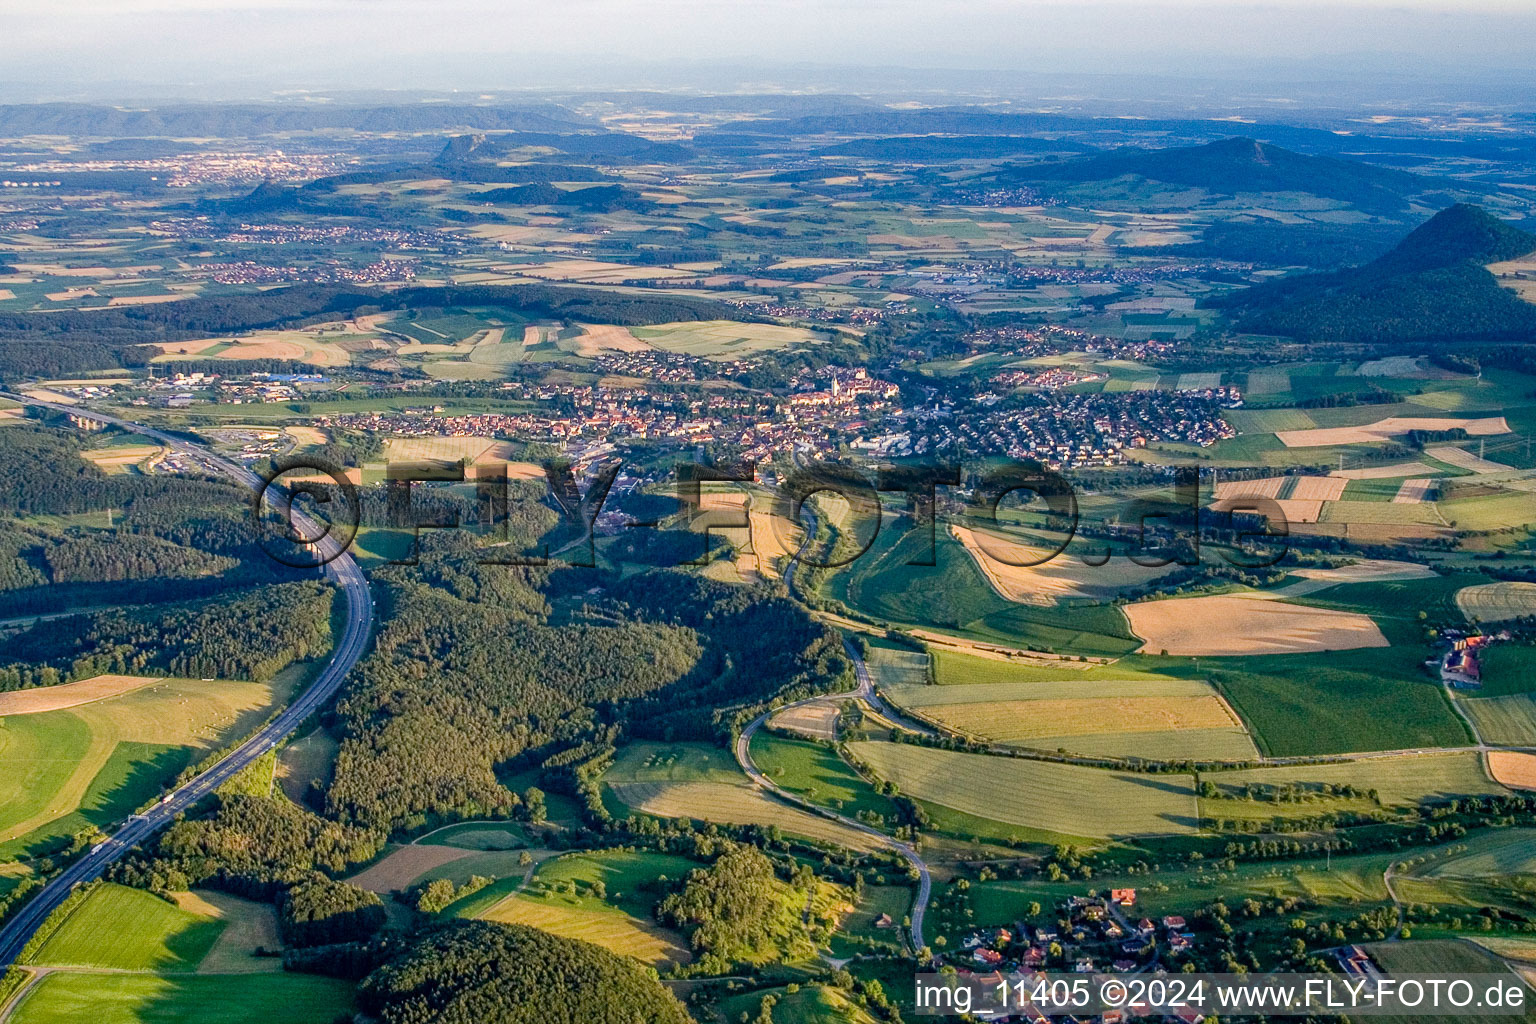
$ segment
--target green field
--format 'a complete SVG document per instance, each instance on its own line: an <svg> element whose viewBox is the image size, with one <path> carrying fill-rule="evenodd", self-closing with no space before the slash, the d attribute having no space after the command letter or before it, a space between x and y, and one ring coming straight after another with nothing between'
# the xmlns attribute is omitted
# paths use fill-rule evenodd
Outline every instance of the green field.
<svg viewBox="0 0 1536 1024"><path fill-rule="evenodd" d="M193 971L226 926L222 922L192 914L150 893L107 883L93 892L64 919L28 962L42 966L88 967L132 971Z"/></svg>
<svg viewBox="0 0 1536 1024"><path fill-rule="evenodd" d="M1536 745L1536 695L1521 693L1502 696L1460 700L1459 705L1472 721L1483 741L1494 745L1523 746Z"/></svg>
<svg viewBox="0 0 1536 1024"><path fill-rule="evenodd" d="M303 677L306 667L294 665L269 684L229 681L165 680L119 696L65 710L5 716L0 725L0 860L49 851L85 827L110 825L148 803L190 763L228 737L248 733Z"/></svg>
<svg viewBox="0 0 1536 1024"><path fill-rule="evenodd" d="M879 815L889 819L895 814L895 806L886 798L881 796L829 747L813 742L774 735L760 730L753 738L750 753L757 767L776 784L813 802L850 817L863 813Z"/></svg>
<svg viewBox="0 0 1536 1024"><path fill-rule="evenodd" d="M831 943L833 956L842 957L878 951L896 955L904 949L902 923L910 912L913 896L912 890L906 886L890 885L871 885L866 887L864 897L853 911L844 918ZM877 926L876 921L883 914L890 918L893 925L883 928Z"/></svg>
<svg viewBox="0 0 1536 1024"><path fill-rule="evenodd" d="M1422 877L1462 878L1471 877L1494 877L1515 874L1536 874L1536 829L1482 830L1439 850L1412 869L1411 874Z"/></svg>
<svg viewBox="0 0 1536 1024"><path fill-rule="evenodd" d="M850 752L883 779L894 782L904 794L981 818L1068 835L1101 838L1126 835L1184 833L1197 830L1199 814L1191 775L1144 775L1047 762L963 753L906 744L859 742L850 745Z"/></svg>
<svg viewBox="0 0 1536 1024"><path fill-rule="evenodd" d="M1438 684L1423 674L1418 663L1423 648L1392 648L1328 653L1200 659L1203 670L1243 718L1263 753L1273 757L1467 745L1471 742L1465 726L1455 715Z"/></svg>
<svg viewBox="0 0 1536 1024"><path fill-rule="evenodd" d="M774 1024L875 1024L875 1018L857 1005L843 991L827 986L817 985L802 988L792 995L782 988L755 991L727 998L717 1008L725 1021L736 1022L745 1014L749 1020L756 1020L765 994L776 999L771 1011Z"/></svg>
<svg viewBox="0 0 1536 1024"><path fill-rule="evenodd" d="M1010 602L997 595L960 543L941 533L935 543L936 566L906 564L924 556L927 536L898 525L888 525L880 531L869 550L829 578L822 593L876 619L896 624L940 629L976 639L1073 655L1118 656L1137 649L1142 642L1131 634L1123 613L1114 605L1087 605L1069 608L1026 606Z"/></svg>
<svg viewBox="0 0 1536 1024"><path fill-rule="evenodd" d="M666 744L651 742L638 742L622 746L603 780L610 784L669 782L741 782L743 777L730 752L723 748L699 743Z"/></svg>
<svg viewBox="0 0 1536 1024"><path fill-rule="evenodd" d="M1467 752L1402 756L1310 765L1282 766L1203 773L1202 779L1230 792L1252 783L1275 786L1292 783L1350 785L1363 790L1376 789L1382 804L1389 806L1414 805L1424 800L1453 796L1500 794L1508 791L1487 777L1478 753ZM1261 802L1260 806L1281 814L1287 805ZM1307 804L1296 804L1297 813L1306 813Z"/></svg>
<svg viewBox="0 0 1536 1024"><path fill-rule="evenodd" d="M1024 682L985 682L939 686L895 686L883 692L892 703L957 732L995 742L1048 751L1064 750L1083 755L1170 759L1249 760L1258 753L1246 731L1209 685L1197 680L1169 679L1135 680L1096 678Z"/></svg>
<svg viewBox="0 0 1536 1024"><path fill-rule="evenodd" d="M77 1024L82 1021L103 1024L324 1024L351 1013L353 1006L353 985L348 981L303 974L161 976L138 974L52 973L41 981L13 1011L9 1024Z"/></svg>
<svg viewBox="0 0 1536 1024"><path fill-rule="evenodd" d="M928 680L929 655L881 638L867 638L869 649L865 659L877 686L882 688L899 685L924 685Z"/></svg>
<svg viewBox="0 0 1536 1024"><path fill-rule="evenodd" d="M739 359L756 353L819 344L826 340L826 336L806 329L772 324L753 324L723 320L673 323L631 328L630 333L658 349L668 352L714 359Z"/></svg>

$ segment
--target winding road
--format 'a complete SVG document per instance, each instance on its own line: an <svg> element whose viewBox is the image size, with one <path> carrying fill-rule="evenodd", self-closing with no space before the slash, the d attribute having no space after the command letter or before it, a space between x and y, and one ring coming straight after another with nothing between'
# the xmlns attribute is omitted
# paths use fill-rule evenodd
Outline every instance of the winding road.
<svg viewBox="0 0 1536 1024"><path fill-rule="evenodd" d="M149 810L131 817L112 835L50 880L0 931L0 967L11 965L34 933L77 885L100 877L107 867L193 806L263 754L272 749L334 696L348 672L364 653L372 629L373 607L366 580L355 562L334 538L327 535L316 546L330 560L323 572L342 591L347 603L346 623L332 650L331 659L312 684L279 714L213 766L170 794ZM80 408L0 392L0 397L120 427L152 438L217 473L259 490L262 480L245 467L211 453L200 446L156 429ZM319 525L295 509L292 520L307 535L319 534Z"/></svg>
<svg viewBox="0 0 1536 1024"><path fill-rule="evenodd" d="M910 915L908 940L914 953L924 947L923 931L925 914L932 892L932 880L928 866L913 845L896 839L859 821L828 810L778 786L755 765L750 750L751 740L769 717L789 708L830 701L839 701L862 698L878 709L883 706L874 690L870 672L855 648L845 637L844 644L854 664L859 687L851 692L818 696L769 710L754 718L742 731L736 740L735 755L737 762L753 784L779 800L837 822L872 838L882 847L901 856L918 874L918 885Z"/></svg>

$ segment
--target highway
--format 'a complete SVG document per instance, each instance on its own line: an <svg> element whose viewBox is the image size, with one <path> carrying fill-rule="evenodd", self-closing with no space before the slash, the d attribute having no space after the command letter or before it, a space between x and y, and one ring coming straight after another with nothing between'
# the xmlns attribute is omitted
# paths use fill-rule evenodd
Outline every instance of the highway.
<svg viewBox="0 0 1536 1024"><path fill-rule="evenodd" d="M311 685L276 717L212 767L170 794L148 811L132 816L114 833L47 883L0 931L0 968L12 964L32 935L75 886L100 877L107 867L193 806L294 731L305 720L329 702L368 645L374 612L367 582L352 557L327 535L317 545L324 556L333 556L323 572L339 588L347 601L346 625L334 645L330 661ZM155 439L213 471L256 489L262 480L246 468L193 444L155 429L85 409L0 393L0 397L114 425ZM306 536L320 533L319 525L295 509L293 520Z"/></svg>

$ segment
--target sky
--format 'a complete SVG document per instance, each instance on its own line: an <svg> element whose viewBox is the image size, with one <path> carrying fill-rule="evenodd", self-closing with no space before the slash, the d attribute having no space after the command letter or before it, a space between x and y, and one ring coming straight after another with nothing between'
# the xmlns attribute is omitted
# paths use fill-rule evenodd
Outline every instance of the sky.
<svg viewBox="0 0 1536 1024"><path fill-rule="evenodd" d="M0 92L11 98L102 98L115 91L224 97L303 89L474 89L662 86L693 77L719 88L820 86L841 70L857 79L861 69L906 69L915 84L927 70L1034 75L1213 75L1245 80L1251 88L1330 77L1471 78L1536 68L1536 3L1531 0L1267 0L1148 0L1144 2L977 0L511 0L0 0Z"/></svg>

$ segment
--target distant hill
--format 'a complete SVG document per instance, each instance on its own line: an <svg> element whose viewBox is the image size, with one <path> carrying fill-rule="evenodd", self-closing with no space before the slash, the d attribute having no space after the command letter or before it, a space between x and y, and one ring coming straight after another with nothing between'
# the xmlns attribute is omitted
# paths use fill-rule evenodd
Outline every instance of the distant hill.
<svg viewBox="0 0 1536 1024"><path fill-rule="evenodd" d="M921 162L944 162L965 159L992 159L1015 156L1055 153L1089 153L1093 148L1077 142L1017 136L985 135L978 136L918 135L853 140L812 150L813 155L848 156L882 160Z"/></svg>
<svg viewBox="0 0 1536 1024"><path fill-rule="evenodd" d="M277 132L333 130L426 132L460 130L511 130L535 132L577 131L591 123L566 108L546 103L518 106L415 103L378 106L285 103L169 104L149 109L133 109L73 103L34 104L0 105L0 133L7 136L44 135L96 136L118 138L166 137L196 139L246 137Z"/></svg>
<svg viewBox="0 0 1536 1024"><path fill-rule="evenodd" d="M1322 274L1294 276L1257 285L1211 303L1228 311L1240 329L1320 341L1351 342L1412 342L1472 340L1536 341L1536 307L1500 285L1484 264L1518 257L1536 249L1536 236L1505 223L1477 206L1456 203L1409 233L1393 250L1362 266Z"/></svg>
<svg viewBox="0 0 1536 1024"><path fill-rule="evenodd" d="M658 143L638 136L614 132L585 132L566 134L543 132L520 131L498 134L476 134L451 138L435 161L439 165L450 165L461 162L492 161L519 150L546 148L577 158L632 159L660 162L677 162L689 159L693 154L687 147L674 143Z"/></svg>
<svg viewBox="0 0 1536 1024"><path fill-rule="evenodd" d="M639 210L649 208L652 204L631 190L617 185L598 185L568 190L562 189L548 183L538 182L511 188L493 189L478 193L473 198L479 201L510 205L537 206L543 205L568 207L595 212L612 212L618 210Z"/></svg>
<svg viewBox="0 0 1536 1024"><path fill-rule="evenodd" d="M1201 188L1213 193L1300 192L1349 203L1365 210L1395 211L1407 208L1407 198L1434 189L1432 180L1407 172L1331 157L1304 155L1270 144L1239 136L1198 146L1157 149L1122 149L1064 162L1023 165L1009 172L1018 181L1086 183L1132 176L1173 185Z"/></svg>

